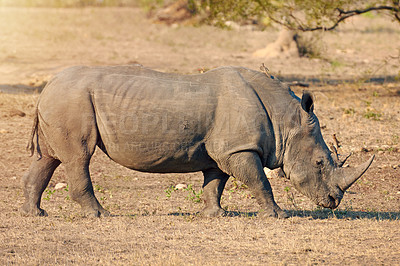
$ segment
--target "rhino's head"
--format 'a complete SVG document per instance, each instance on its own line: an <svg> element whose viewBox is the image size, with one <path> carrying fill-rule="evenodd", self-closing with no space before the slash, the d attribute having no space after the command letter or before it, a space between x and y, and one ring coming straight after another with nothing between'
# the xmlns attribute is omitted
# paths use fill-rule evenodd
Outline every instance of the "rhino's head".
<svg viewBox="0 0 400 266"><path fill-rule="evenodd" d="M318 120L313 111L314 100L312 94L308 92L304 92L301 101L301 107L297 106L298 110L296 110L295 115L290 118L290 122L295 124L295 130L290 132L287 141L283 169L286 175L291 181L295 188L319 205L328 208L335 209L339 204L345 191L368 169L374 158L373 156L366 162L356 167L350 167L342 168L340 164L335 158L331 156L331 152L325 143L322 137Z"/></svg>

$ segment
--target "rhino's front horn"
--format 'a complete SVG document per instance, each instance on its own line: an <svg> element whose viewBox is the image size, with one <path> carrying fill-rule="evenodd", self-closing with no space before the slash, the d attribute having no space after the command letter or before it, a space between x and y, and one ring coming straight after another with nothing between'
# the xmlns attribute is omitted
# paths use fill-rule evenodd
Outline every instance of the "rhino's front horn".
<svg viewBox="0 0 400 266"><path fill-rule="evenodd" d="M350 186L362 176L369 167L374 159L375 155L373 155L369 160L362 164L356 167L340 168L338 168L334 171L338 172L336 173L337 183L339 187L342 191L346 191Z"/></svg>

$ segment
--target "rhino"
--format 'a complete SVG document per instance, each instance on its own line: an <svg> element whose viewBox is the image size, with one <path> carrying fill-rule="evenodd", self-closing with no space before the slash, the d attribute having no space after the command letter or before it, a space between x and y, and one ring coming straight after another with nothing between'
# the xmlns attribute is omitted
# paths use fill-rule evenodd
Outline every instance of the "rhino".
<svg viewBox="0 0 400 266"><path fill-rule="evenodd" d="M287 218L288 214L276 204L270 184L264 172L264 167L271 169L281 168L294 187L320 206L333 209L338 206L345 192L370 166L374 157L356 167L342 167L332 155L321 134L319 122L314 112L314 98L312 92L304 91L300 100L289 87L272 76L262 72L242 67L221 67L200 74L186 75L158 72L139 65L94 67L79 66L66 69L50 80L38 98L33 126L28 147L32 154L37 153L23 179L24 203L20 211L27 215L48 216L40 206L42 193L48 185L54 171L60 164L64 164L68 179L70 198L80 204L85 215L98 217L111 215L101 205L95 196L89 172L89 162L97 146L111 159L121 165L134 170L153 173L184 173L202 171L204 177L203 190L204 207L202 214L208 217L223 216L227 213L219 203L227 180L233 176L248 186L260 206L259 216L266 217Z"/></svg>

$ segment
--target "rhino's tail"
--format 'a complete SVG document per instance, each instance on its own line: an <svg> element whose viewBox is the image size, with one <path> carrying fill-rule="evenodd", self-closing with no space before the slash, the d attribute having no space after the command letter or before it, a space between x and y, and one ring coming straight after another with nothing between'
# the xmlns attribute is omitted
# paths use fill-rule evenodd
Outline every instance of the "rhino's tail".
<svg viewBox="0 0 400 266"><path fill-rule="evenodd" d="M36 106L34 121L32 128L31 134L29 140L27 147L26 147L29 152L30 150L30 156L32 157L34 153L35 149L35 144L34 142L36 141L36 147L38 159L39 161L42 157L42 155L39 144L39 136L38 132L39 122L38 116L39 116L38 112L38 108ZM35 138L36 135L36 139Z"/></svg>

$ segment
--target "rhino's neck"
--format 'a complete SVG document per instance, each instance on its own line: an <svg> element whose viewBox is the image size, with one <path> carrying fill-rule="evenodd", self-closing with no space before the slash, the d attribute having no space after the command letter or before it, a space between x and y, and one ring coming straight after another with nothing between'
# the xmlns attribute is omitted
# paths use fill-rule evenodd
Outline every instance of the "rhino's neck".
<svg viewBox="0 0 400 266"><path fill-rule="evenodd" d="M264 74L256 71L249 73L250 71L241 74L248 75L248 80L258 95L264 106L264 107L268 114L271 133L273 133L273 138L267 138L266 149L269 151L265 155L265 166L271 169L282 167L284 159L285 153L292 137L298 131L300 120L300 99L291 91L289 87L282 83L278 80L269 78Z"/></svg>
<svg viewBox="0 0 400 266"><path fill-rule="evenodd" d="M266 167L274 169L283 166L286 151L287 151L292 139L298 132L300 125L301 117L299 101L294 97L284 97L287 99L276 99L268 103L267 102L268 107L266 107L272 124L272 128L274 133L275 149L271 155L273 159L269 163Z"/></svg>

